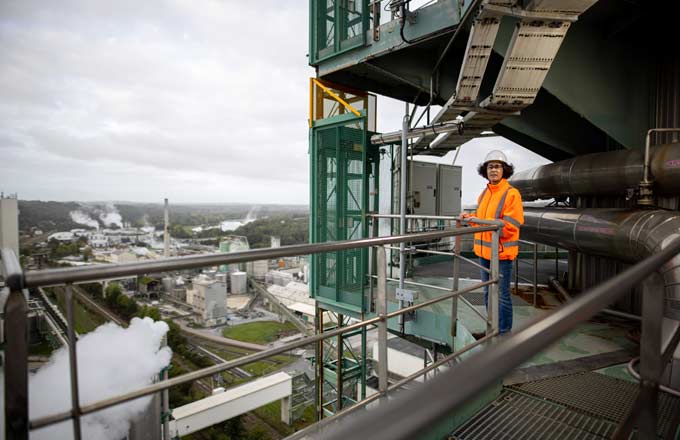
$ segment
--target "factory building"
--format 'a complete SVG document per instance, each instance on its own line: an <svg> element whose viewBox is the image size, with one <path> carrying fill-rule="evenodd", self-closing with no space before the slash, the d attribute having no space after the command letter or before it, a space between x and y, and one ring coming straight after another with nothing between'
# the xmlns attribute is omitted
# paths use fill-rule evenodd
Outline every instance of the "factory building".
<svg viewBox="0 0 680 440"><path fill-rule="evenodd" d="M18 225L18 202L16 196L12 197L7 197L3 195L0 195L0 247L12 249L16 255L19 255Z"/></svg>
<svg viewBox="0 0 680 440"><path fill-rule="evenodd" d="M209 326L222 324L226 322L227 318L227 285L225 280L220 280L201 275L193 280L193 288L191 294L187 290L187 300L191 299L191 304L194 310L199 316L199 320L202 325Z"/></svg>

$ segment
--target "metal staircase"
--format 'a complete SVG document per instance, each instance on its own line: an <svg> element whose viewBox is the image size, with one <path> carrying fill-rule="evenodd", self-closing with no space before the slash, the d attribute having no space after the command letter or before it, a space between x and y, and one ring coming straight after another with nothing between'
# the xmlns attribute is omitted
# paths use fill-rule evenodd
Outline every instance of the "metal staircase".
<svg viewBox="0 0 680 440"><path fill-rule="evenodd" d="M455 92L434 118L432 123L440 123L458 119L464 122L464 130L438 135L434 133L419 138L414 145L415 153L440 156L487 131L507 116L517 115L522 110L533 103L572 23L598 0L575 0L571 1L539 0L524 2L516 0L488 0L482 3L480 11L472 25L458 79ZM519 20L505 54L504 60L491 94L480 101L480 89L503 17L514 17Z"/></svg>

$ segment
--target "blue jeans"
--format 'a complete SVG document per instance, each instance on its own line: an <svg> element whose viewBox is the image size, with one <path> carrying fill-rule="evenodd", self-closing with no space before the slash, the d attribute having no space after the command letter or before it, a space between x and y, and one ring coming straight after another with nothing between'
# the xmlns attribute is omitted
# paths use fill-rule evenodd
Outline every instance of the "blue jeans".
<svg viewBox="0 0 680 440"><path fill-rule="evenodd" d="M508 332L512 329L513 314L512 305L510 294L510 287L513 260L499 260L499 333L502 334ZM490 268L490 261L483 258L479 258L480 264L486 268ZM482 281L489 281L489 273L483 270L480 270ZM484 286L484 291L485 305L488 311L488 286Z"/></svg>

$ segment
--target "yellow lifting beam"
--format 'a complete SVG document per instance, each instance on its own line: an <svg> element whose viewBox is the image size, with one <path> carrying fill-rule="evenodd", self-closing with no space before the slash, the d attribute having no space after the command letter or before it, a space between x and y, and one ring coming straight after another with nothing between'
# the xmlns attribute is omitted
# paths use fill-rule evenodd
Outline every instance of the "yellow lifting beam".
<svg viewBox="0 0 680 440"><path fill-rule="evenodd" d="M323 90L323 91L358 117L361 116L360 112L350 104L339 96L329 88L316 78L310 78L310 97L309 108L310 112L309 123L309 127L311 128L313 123L314 117L313 110L314 112L314 104L313 100L314 96L314 84Z"/></svg>

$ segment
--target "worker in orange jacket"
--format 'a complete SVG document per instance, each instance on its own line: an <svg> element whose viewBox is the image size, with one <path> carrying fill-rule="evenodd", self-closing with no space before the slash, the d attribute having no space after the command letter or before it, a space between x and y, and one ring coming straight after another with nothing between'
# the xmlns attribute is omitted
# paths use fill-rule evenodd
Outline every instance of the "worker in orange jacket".
<svg viewBox="0 0 680 440"><path fill-rule="evenodd" d="M510 185L506 180L514 173L514 166L509 163L504 153L495 149L489 153L478 169L479 174L488 180L488 184L479 197L475 218L487 220L501 220L506 224L501 230L499 241L499 332L502 334L510 331L512 327L512 304L510 294L510 283L512 271L512 262L518 256L520 227L524 222L522 201L519 191ZM474 236L474 252L479 258L481 265L487 269L490 268L492 232L478 232ZM487 281L489 277L489 272L481 270L482 281ZM485 302L488 308L488 286L484 286ZM470 219L470 214L462 214L461 219Z"/></svg>

